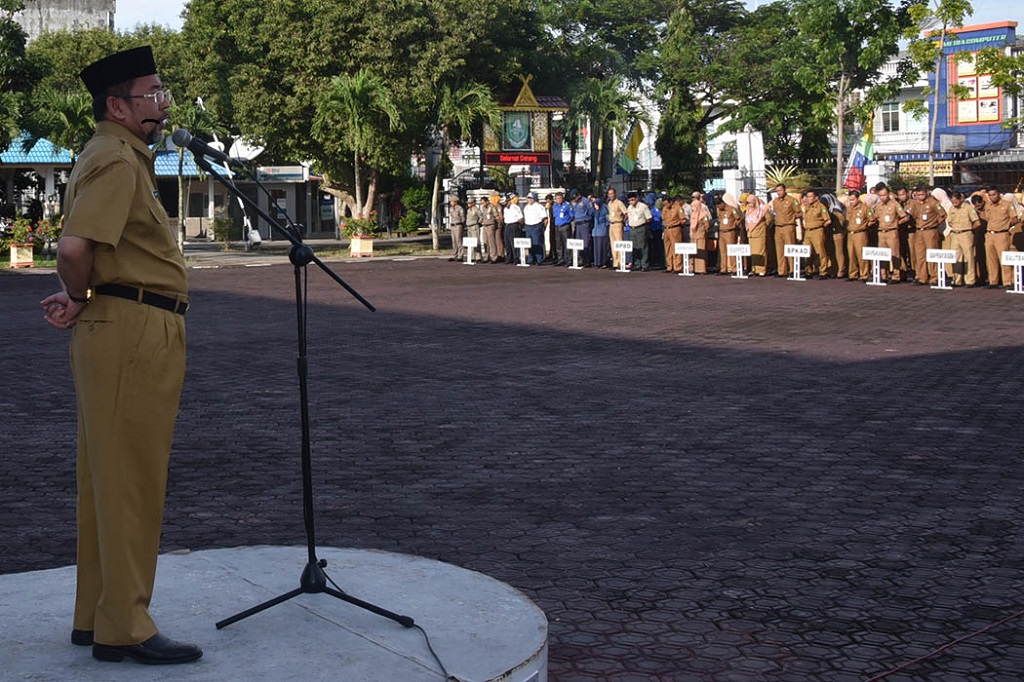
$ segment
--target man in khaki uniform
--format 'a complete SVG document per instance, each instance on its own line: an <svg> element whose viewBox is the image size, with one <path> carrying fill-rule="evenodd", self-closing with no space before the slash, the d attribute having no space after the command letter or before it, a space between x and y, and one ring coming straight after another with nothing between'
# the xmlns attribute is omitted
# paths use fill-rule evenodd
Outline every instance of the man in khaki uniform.
<svg viewBox="0 0 1024 682"><path fill-rule="evenodd" d="M735 259L728 258L728 245L740 243L740 231L744 223L742 212L737 208L725 203L721 195L716 195L715 201L719 224L718 255L719 274L735 274Z"/></svg>
<svg viewBox="0 0 1024 682"><path fill-rule="evenodd" d="M783 184L779 184L774 189L777 197L770 202L770 210L772 214L775 226L775 249L777 264L777 276L786 278L790 273L790 262L785 256L785 245L798 243L797 234L797 224L802 221L802 209L800 201L795 197L787 194L787 187Z"/></svg>
<svg viewBox="0 0 1024 682"><path fill-rule="evenodd" d="M803 241L805 245L811 246L811 257L807 266L807 276L814 276L815 264L817 262L817 280L828 279L831 265L827 250L828 230L832 220L829 211L821 202L816 192L811 189L804 193L805 201L802 206L803 228Z"/></svg>
<svg viewBox="0 0 1024 682"><path fill-rule="evenodd" d="M916 228L911 237L914 244L914 258L915 283L920 285L937 284L937 263L927 263L927 250L940 248L941 242L940 227L946 222L946 212L935 198L922 186L917 186L906 208Z"/></svg>
<svg viewBox="0 0 1024 682"><path fill-rule="evenodd" d="M683 271L682 263L683 255L675 253L675 244L683 242L683 228L687 220L682 197L674 196L669 200L667 200L662 212L663 229L663 239L666 263L666 272L673 273L679 273Z"/></svg>
<svg viewBox="0 0 1024 682"><path fill-rule="evenodd" d="M148 664L184 663L200 659L203 651L194 645L176 642L159 633L149 613L158 553L169 458L185 367L185 313L188 306L185 267L170 220L159 200L154 171L154 152L147 146L161 140L171 98L157 74L151 50L145 47L114 54L85 68L80 75L92 95L97 129L76 162L66 193L63 235L58 249L58 274L64 290L41 301L48 321L57 328L73 328L70 355L78 406L77 514L78 520L77 590L72 643L91 646L94 658L118 662L126 657Z"/></svg>
<svg viewBox="0 0 1024 682"><path fill-rule="evenodd" d="M452 254L448 261L460 261L464 256L464 251L463 240L466 224L466 215L465 210L459 203L458 197L453 195L450 199L449 218L449 227L452 240Z"/></svg>
<svg viewBox="0 0 1024 682"><path fill-rule="evenodd" d="M991 186L986 189L986 200L983 210L983 216L987 224L985 241L988 279L988 288L998 288L1000 284L1000 273L1002 277L1002 286L1009 288L1013 282L1013 267L1000 265L1002 252L1012 250L1010 230L1020 222L1014 204L1004 199L996 187Z"/></svg>
<svg viewBox="0 0 1024 682"><path fill-rule="evenodd" d="M846 190L845 196L848 239L848 279L852 281L867 281L870 276L871 262L863 259L863 248L870 245L869 230L875 221L873 212L868 205L860 200L860 196L858 190Z"/></svg>
<svg viewBox="0 0 1024 682"><path fill-rule="evenodd" d="M899 283L903 278L903 261L901 257L899 225L904 225L909 221L909 217L899 203L892 198L887 188L883 187L877 190L879 201L873 209L878 227L878 247L891 249L892 260L888 266L890 283ZM887 267L883 262L882 266Z"/></svg>
<svg viewBox="0 0 1024 682"><path fill-rule="evenodd" d="M951 208L947 216L947 223L950 231L951 247L957 254L957 261L953 269L953 286L976 286L977 282L975 262L975 245L974 230L980 226L980 218L971 204L965 201L964 195L960 192L952 192L950 196Z"/></svg>
<svg viewBox="0 0 1024 682"><path fill-rule="evenodd" d="M621 253L613 248L616 241L623 241L624 233L624 224L627 212L627 207L621 200L617 199L616 189L610 188L607 191L607 205L609 216L609 239L613 249L612 254L613 264L616 269L619 268Z"/></svg>

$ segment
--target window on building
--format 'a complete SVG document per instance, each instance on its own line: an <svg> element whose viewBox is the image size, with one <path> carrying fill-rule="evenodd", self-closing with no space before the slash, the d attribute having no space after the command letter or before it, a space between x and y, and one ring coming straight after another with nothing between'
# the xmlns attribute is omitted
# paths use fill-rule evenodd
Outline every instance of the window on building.
<svg viewBox="0 0 1024 682"><path fill-rule="evenodd" d="M881 110L882 132L894 132L899 131L899 120L900 106L898 102L889 102L882 105Z"/></svg>

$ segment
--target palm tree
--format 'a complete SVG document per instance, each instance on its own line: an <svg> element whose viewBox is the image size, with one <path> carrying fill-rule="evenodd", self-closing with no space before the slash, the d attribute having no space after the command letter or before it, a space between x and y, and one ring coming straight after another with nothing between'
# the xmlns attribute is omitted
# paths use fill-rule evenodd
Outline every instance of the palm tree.
<svg viewBox="0 0 1024 682"><path fill-rule="evenodd" d="M367 159L375 155L377 149L388 142L382 133L400 129L400 114L390 87L384 79L364 68L353 75L343 75L332 78L319 100L313 123L314 137L325 146L327 152L339 143L352 153L354 172L355 208L354 218L369 219L379 178L379 168L370 168L371 177L364 202L363 191L363 172Z"/></svg>
<svg viewBox="0 0 1024 682"><path fill-rule="evenodd" d="M28 134L23 142L23 147L26 151L32 148L41 139L47 139L55 146L69 150L73 164L77 155L92 135L95 127L92 111L92 99L87 93L80 91L69 91L48 87L35 91L32 100L32 110L25 121L25 127Z"/></svg>
<svg viewBox="0 0 1024 682"><path fill-rule="evenodd" d="M195 136L213 136L226 134L226 128L220 124L215 116L192 100L186 100L180 103L176 103L169 109L169 120L174 128L186 128ZM187 212L187 200L190 193L191 177L189 181L189 186L186 190L183 176L184 148L178 148L179 158L178 163L179 226L178 235L179 249L183 250L185 237Z"/></svg>
<svg viewBox="0 0 1024 682"><path fill-rule="evenodd" d="M587 116L591 123L592 150L596 147L596 154L592 154L591 167L599 187L609 169L604 168L604 146L606 142L610 143L617 136L624 135L628 124L642 117L639 111L632 105L623 85L621 77L616 76L606 79L591 78L584 82L570 107Z"/></svg>
<svg viewBox="0 0 1024 682"><path fill-rule="evenodd" d="M454 86L446 84L441 87L437 98L435 127L439 131L441 139L441 156L434 179L431 208L431 229L433 250L439 249L440 213L438 206L440 191L440 176L447 158L450 141L454 139L463 140L471 138L474 125L482 121L496 130L501 127L500 110L489 89L483 84L473 82Z"/></svg>

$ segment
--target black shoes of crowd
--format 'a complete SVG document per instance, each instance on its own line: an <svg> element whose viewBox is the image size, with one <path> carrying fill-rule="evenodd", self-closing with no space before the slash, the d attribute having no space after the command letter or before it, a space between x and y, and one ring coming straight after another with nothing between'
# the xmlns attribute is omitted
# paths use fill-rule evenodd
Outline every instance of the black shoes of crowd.
<svg viewBox="0 0 1024 682"><path fill-rule="evenodd" d="M72 630L71 641L76 646L92 646L92 656L99 661L116 662L129 658L139 663L150 665L164 665L186 663L197 661L203 656L203 650L196 645L174 641L160 633L139 644L117 646L94 643L92 631Z"/></svg>

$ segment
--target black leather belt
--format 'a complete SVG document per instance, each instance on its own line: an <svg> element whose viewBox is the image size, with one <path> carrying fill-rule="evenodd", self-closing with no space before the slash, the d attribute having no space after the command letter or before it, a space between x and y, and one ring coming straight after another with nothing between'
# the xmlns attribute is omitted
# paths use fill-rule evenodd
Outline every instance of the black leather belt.
<svg viewBox="0 0 1024 682"><path fill-rule="evenodd" d="M886 233L894 231L895 231L899 228L891 228L889 229L879 230L880 233Z"/></svg>
<svg viewBox="0 0 1024 682"><path fill-rule="evenodd" d="M917 228L917 231L932 231L938 229L937 225L936 227L930 227L926 228L920 227Z"/></svg>
<svg viewBox="0 0 1024 682"><path fill-rule="evenodd" d="M1008 233L1009 229L1005 230L993 231L987 231L988 234L997 234Z"/></svg>
<svg viewBox="0 0 1024 682"><path fill-rule="evenodd" d="M862 233L868 231L869 228L863 228L865 229L855 230L850 230L849 233L851 234L855 234Z"/></svg>
<svg viewBox="0 0 1024 682"><path fill-rule="evenodd" d="M956 234L966 233L970 233L973 232L973 229L967 229L963 230L951 230L951 233Z"/></svg>
<svg viewBox="0 0 1024 682"><path fill-rule="evenodd" d="M806 230L807 232L819 230L823 229L823 225L818 227L806 228Z"/></svg>
<svg viewBox="0 0 1024 682"><path fill-rule="evenodd" d="M142 303L183 315L188 311L189 305L188 301L183 301L134 287L120 284L102 284L94 288L94 294L118 297Z"/></svg>
<svg viewBox="0 0 1024 682"><path fill-rule="evenodd" d="M721 234L722 233L729 233L737 231L740 228L734 228L730 229L720 229Z"/></svg>

